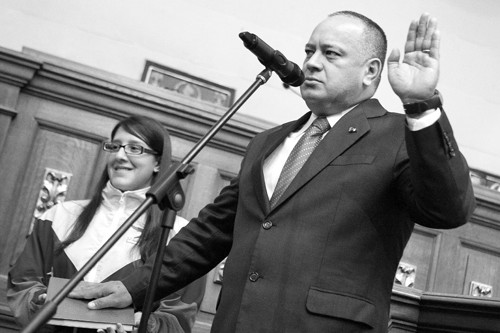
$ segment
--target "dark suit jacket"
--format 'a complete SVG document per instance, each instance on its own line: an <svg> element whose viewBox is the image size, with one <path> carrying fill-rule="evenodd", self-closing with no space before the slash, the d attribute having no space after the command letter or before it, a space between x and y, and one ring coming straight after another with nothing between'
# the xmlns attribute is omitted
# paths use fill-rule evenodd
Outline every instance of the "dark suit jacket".
<svg viewBox="0 0 500 333"><path fill-rule="evenodd" d="M275 210L270 209L262 172L264 160L290 133L304 124L310 115L259 134L250 142L238 177L182 231L170 243L165 258L157 296L169 293L208 271L227 256L221 301L211 329L214 333L255 332L312 332L386 332L392 286L397 266L415 223L434 228L453 228L466 223L474 208L474 198L467 165L454 139L451 127L445 114L431 127L415 132L406 129L404 115L388 112L374 98L361 104L344 116L327 134L282 197ZM137 304L141 304L147 283L141 272L123 281Z"/></svg>

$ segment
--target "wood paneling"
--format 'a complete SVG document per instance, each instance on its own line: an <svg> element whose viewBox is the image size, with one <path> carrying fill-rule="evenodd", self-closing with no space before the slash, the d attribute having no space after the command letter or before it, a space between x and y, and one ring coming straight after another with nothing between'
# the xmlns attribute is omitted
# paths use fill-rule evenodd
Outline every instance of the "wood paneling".
<svg viewBox="0 0 500 333"><path fill-rule="evenodd" d="M416 266L416 272L414 288L421 290L432 290L437 263L437 255L439 251L441 235L439 231L418 226L416 226L404 252L401 262Z"/></svg>
<svg viewBox="0 0 500 333"><path fill-rule="evenodd" d="M97 159L100 154L100 143L84 140L62 133L54 132L52 128L44 127L38 129L33 141L29 159L23 169L24 175L19 182L20 187L19 196L26 204L14 206L12 223L20 226L20 236L26 236L35 210L35 205L41 188L46 167L73 174L68 188L67 199L85 198L88 186L92 183L93 178L101 172L102 168L96 169ZM21 241L15 248L15 256L25 246ZM15 241L18 237L13 237L11 241Z"/></svg>
<svg viewBox="0 0 500 333"><path fill-rule="evenodd" d="M500 279L498 278L500 275L500 247L463 240L462 242L461 257L461 261L465 263L465 266L463 279L462 294L469 295L472 281L491 286L491 294L487 296L496 297L500 297Z"/></svg>

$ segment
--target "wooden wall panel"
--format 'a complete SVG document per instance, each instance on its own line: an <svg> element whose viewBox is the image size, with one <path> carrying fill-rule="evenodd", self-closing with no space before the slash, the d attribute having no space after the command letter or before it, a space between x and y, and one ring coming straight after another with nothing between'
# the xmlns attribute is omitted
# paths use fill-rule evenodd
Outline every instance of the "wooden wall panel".
<svg viewBox="0 0 500 333"><path fill-rule="evenodd" d="M413 287L420 290L432 290L434 277L437 264L437 258L439 253L441 234L439 231L423 227L416 226L406 247L401 260L401 263L405 263L416 267L415 281Z"/></svg>
<svg viewBox="0 0 500 333"><path fill-rule="evenodd" d="M116 121L115 119L89 113L51 101L27 95L21 95L17 108L19 113L12 122L6 138L5 148L0 158L0 169L9 177L3 177L3 185L0 189L0 195L3 199L0 204L0 214L10 225L0 236L2 251L10 253L1 256L0 272L5 274L9 263L18 254L24 243L24 237L28 232L31 218L43 180L45 169L50 168L74 174L71 182L75 185L69 187L67 199L80 199L86 197L89 188L96 184L96 170L102 170L104 163L99 143L105 138Z"/></svg>
<svg viewBox="0 0 500 333"><path fill-rule="evenodd" d="M12 223L22 226L20 236L26 236L32 221L38 196L43 185L43 177L47 168L53 169L66 173L72 174L68 188L67 199L81 199L86 198L89 186L100 173L96 170L97 160L100 155L100 142L90 142L87 138L81 139L55 131L51 128L43 126L39 128L33 142L29 161L24 167L24 176L20 183L20 191L16 201ZM24 246L24 242L20 241L15 247L14 258L18 255Z"/></svg>
<svg viewBox="0 0 500 333"><path fill-rule="evenodd" d="M2 186L0 186L0 216L2 217L4 232L0 233L0 253L2 254L0 258L0 274L5 274L11 257L12 241L22 235L22 225L11 222L16 219L12 212L19 204L29 205L29 203L20 201L21 188L19 185L24 176L24 172L29 160L29 154L31 150L31 143L34 141L35 133L37 126L32 112L25 112L17 115L10 124L0 159L0 166L2 182ZM23 105L23 100L21 100L19 105Z"/></svg>
<svg viewBox="0 0 500 333"><path fill-rule="evenodd" d="M10 157L3 160L2 165L6 165L6 170L16 170L10 173L13 177L10 187L12 195L9 202L3 202L5 215L9 217L12 226L11 233L14 237L7 237L5 241L6 248L13 249L11 257L2 256L2 267L7 267L19 253L24 245L24 238L28 233L38 196L42 187L44 174L47 168L73 174L66 199L81 199L86 197L90 188L95 184L97 178L96 174L103 170L104 164L104 157L101 151L100 144L105 136L99 135L95 130L96 126L87 121L82 121L86 113L59 105L52 102L36 98L22 98L19 105L20 109L26 111L15 119L15 124L9 134L7 148L10 152ZM109 127L113 123L108 121Z"/></svg>
<svg viewBox="0 0 500 333"><path fill-rule="evenodd" d="M461 261L466 264L463 277L463 284L461 292L464 295L471 295L471 284L475 282L483 287L482 295L489 297L500 297L500 279L498 278L500 275L500 247L477 243L465 240L462 240Z"/></svg>
<svg viewBox="0 0 500 333"><path fill-rule="evenodd" d="M500 239L500 231L497 227L497 223L477 223L477 219L482 217L478 215L473 217L471 221L465 225L455 229L443 231L434 284L432 288L426 290L451 294L468 295L469 292L470 279L489 269L485 266L488 261L495 267L498 255L500 253L498 239ZM498 273L495 277L490 277L491 273L485 272L488 277L484 280L491 280L500 281ZM479 215L482 210L477 210ZM488 214L492 214L491 210Z"/></svg>

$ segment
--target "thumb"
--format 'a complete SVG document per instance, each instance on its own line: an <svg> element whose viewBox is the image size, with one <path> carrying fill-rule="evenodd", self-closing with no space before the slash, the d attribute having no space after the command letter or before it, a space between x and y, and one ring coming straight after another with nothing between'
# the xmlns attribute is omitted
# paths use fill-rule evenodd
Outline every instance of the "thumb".
<svg viewBox="0 0 500 333"><path fill-rule="evenodd" d="M88 308L93 310L97 309L108 308L112 307L115 308L124 308L132 304L132 299L130 295L124 287L124 291L117 291L113 292L109 290L102 294L97 298L88 303Z"/></svg>
<svg viewBox="0 0 500 333"><path fill-rule="evenodd" d="M114 303L112 302L110 297L106 296L105 297L99 298L96 299L88 303L88 308L92 310L96 310L105 308L114 307Z"/></svg>

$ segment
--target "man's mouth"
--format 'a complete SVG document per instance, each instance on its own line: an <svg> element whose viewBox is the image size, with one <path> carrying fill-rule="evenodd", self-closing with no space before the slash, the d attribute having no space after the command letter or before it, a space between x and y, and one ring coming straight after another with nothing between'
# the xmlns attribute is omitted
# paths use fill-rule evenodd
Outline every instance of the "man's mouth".
<svg viewBox="0 0 500 333"><path fill-rule="evenodd" d="M310 82L321 82L320 80L316 78L311 76L307 76L305 79L305 81Z"/></svg>

